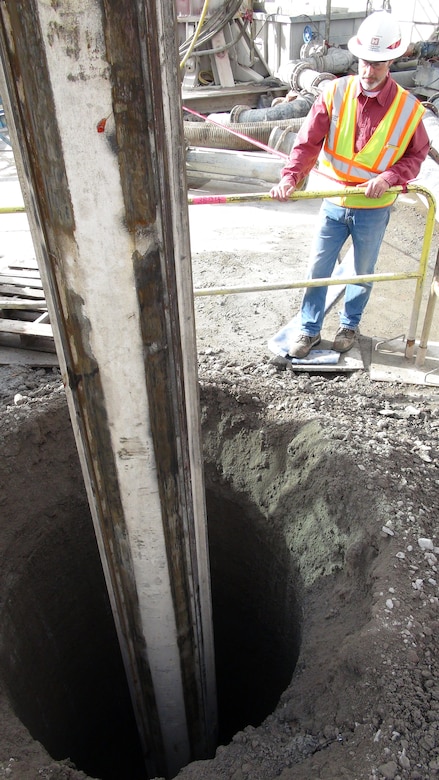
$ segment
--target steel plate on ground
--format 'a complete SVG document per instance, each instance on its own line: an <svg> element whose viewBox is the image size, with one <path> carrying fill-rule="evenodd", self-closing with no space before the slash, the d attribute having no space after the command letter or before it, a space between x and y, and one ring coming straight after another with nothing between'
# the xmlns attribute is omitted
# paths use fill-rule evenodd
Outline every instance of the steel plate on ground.
<svg viewBox="0 0 439 780"><path fill-rule="evenodd" d="M385 341L376 339L372 339L372 351L370 371L370 378L378 381L399 382L410 384L429 385L439 385L439 343L429 343L425 361L423 366L416 366L416 345L413 358L409 359L405 357L406 342L403 336Z"/></svg>

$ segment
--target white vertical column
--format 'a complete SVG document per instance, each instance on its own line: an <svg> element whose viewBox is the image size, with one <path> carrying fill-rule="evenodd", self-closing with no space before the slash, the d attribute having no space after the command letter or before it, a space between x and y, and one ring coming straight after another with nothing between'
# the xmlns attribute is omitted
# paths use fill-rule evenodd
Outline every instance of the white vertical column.
<svg viewBox="0 0 439 780"><path fill-rule="evenodd" d="M100 551L149 773L172 776L188 761L206 756L213 747L216 728L215 684L209 574L199 416L192 287L174 12L159 0L80 0L2 2L1 48L12 135L67 394Z"/></svg>

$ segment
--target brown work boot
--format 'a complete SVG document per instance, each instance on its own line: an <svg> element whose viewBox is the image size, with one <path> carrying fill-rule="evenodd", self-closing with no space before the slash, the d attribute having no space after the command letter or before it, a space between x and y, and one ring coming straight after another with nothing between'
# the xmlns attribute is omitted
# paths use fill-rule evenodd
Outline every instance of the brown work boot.
<svg viewBox="0 0 439 780"><path fill-rule="evenodd" d="M346 352L351 349L355 341L356 335L356 330L341 326L336 333L335 338L333 344L333 350L342 353Z"/></svg>
<svg viewBox="0 0 439 780"><path fill-rule="evenodd" d="M319 344L321 340L320 333L310 336L301 332L289 346L288 354L292 357L299 358L304 358L309 354L313 347Z"/></svg>

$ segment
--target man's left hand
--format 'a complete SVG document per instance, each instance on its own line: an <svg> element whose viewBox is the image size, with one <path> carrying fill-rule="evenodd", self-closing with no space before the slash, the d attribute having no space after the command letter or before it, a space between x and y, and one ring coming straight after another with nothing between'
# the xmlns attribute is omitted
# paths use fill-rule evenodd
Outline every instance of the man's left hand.
<svg viewBox="0 0 439 780"><path fill-rule="evenodd" d="M365 196L373 199L380 198L388 190L390 186L386 180L382 176L378 176L361 185L357 185L365 188Z"/></svg>

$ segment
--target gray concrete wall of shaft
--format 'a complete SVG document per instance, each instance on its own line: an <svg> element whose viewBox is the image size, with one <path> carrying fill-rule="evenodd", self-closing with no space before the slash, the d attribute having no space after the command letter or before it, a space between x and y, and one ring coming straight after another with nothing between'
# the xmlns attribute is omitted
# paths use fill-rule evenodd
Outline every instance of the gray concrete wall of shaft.
<svg viewBox="0 0 439 780"><path fill-rule="evenodd" d="M172 776L189 761L209 754L216 739L216 700L205 504L201 454L192 288L174 11L158 0L105 2L87 0L75 11L70 3L11 2L0 5L0 41L3 75L1 89L60 362L106 581L149 774ZM114 120L112 133L105 129L108 118Z"/></svg>

